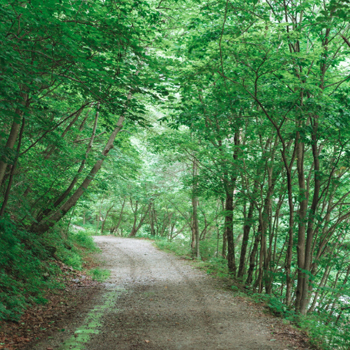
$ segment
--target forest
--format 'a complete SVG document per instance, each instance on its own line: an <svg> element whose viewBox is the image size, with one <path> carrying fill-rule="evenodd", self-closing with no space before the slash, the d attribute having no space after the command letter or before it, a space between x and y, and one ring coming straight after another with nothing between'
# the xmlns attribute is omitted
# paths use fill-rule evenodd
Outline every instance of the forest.
<svg viewBox="0 0 350 350"><path fill-rule="evenodd" d="M350 154L350 2L345 0L47 0L0 0L0 320L16 321L29 305L45 302L43 290L58 288L53 277L60 272L56 262L60 260L77 269L82 268L82 259L76 251L75 244L88 244L91 235L153 238L159 246L202 261L220 274L227 276L248 293L266 302L274 313L304 328L321 349L350 349Z"/></svg>

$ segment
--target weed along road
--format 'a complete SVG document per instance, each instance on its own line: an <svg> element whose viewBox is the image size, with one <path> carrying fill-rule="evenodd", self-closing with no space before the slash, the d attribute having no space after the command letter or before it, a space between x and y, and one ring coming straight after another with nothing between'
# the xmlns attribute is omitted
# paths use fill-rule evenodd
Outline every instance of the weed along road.
<svg viewBox="0 0 350 350"><path fill-rule="evenodd" d="M292 346L287 340L272 334L280 320L273 317L264 315L256 308L250 305L223 286L223 282L215 279L194 268L187 262L170 254L160 251L153 246L151 241L107 236L99 236L94 239L103 252L100 256L104 268L111 270L110 278L104 283L104 287L92 301L88 309L67 325L65 335L59 334L36 345L33 349L40 350L49 348L63 350L74 349L101 350L144 349L215 349L280 350L301 348Z"/></svg>

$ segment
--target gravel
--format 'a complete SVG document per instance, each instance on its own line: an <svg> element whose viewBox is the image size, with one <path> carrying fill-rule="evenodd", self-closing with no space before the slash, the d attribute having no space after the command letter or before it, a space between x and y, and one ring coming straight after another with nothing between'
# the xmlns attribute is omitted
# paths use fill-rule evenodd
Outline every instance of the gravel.
<svg viewBox="0 0 350 350"><path fill-rule="evenodd" d="M100 256L102 267L111 271L111 275L99 293L90 301L85 311L69 323L64 334L59 332L51 338L39 343L32 349L41 350L49 348L64 350L68 349L105 350L143 349L196 350L210 349L251 350L285 350L294 348L289 341L272 333L280 321L275 318L263 315L256 307L249 305L224 286L222 281L215 279L196 269L188 262L172 255L158 250L153 246L151 241L107 236L95 236L95 241L102 251Z"/></svg>

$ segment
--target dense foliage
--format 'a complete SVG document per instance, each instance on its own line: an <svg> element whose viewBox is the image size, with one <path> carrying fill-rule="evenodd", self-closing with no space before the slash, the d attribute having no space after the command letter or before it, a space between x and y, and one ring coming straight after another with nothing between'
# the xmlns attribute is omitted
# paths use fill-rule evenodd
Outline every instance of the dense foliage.
<svg viewBox="0 0 350 350"><path fill-rule="evenodd" d="M349 349L350 229L350 170L349 59L350 49L349 6L347 1L329 0L321 3L315 0L289 1L124 1L33 1L1 2L0 36L0 126L1 243L3 271L0 276L0 316L11 319L16 312L10 301L12 294L30 302L31 286L26 293L18 286L30 265L31 273L42 276L42 268L54 268L49 259L67 259L67 253L56 254L67 239L67 224L73 235L107 233L124 236L148 235L167 239L182 254L191 254L216 266L221 271L226 263L229 276L252 293L263 295L275 312L303 325L325 349Z"/></svg>

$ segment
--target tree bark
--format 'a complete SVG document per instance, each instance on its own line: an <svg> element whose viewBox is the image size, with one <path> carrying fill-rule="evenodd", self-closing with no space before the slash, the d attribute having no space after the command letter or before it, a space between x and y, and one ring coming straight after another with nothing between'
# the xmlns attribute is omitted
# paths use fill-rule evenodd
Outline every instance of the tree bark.
<svg viewBox="0 0 350 350"><path fill-rule="evenodd" d="M36 233L43 234L56 224L77 202L86 190L100 169L103 163L105 158L113 147L113 143L117 135L122 128L125 117L121 116L118 121L116 127L113 131L106 145L99 158L95 163L91 170L82 183L72 195L58 210L48 217L42 221L32 226L31 230Z"/></svg>
<svg viewBox="0 0 350 350"><path fill-rule="evenodd" d="M92 133L85 155L84 159L82 161L77 173L66 190L57 198L52 207L47 208L38 216L37 221L38 222L42 221L44 217L48 216L52 211L56 208L67 198L77 182L79 178L79 174L82 172L85 167L85 164L89 154L92 148L93 143L96 133L97 126L99 114L99 111L97 111L95 119ZM77 113L80 115L81 111L80 113Z"/></svg>
<svg viewBox="0 0 350 350"><path fill-rule="evenodd" d="M4 197L4 200L0 210L0 217L3 216L6 206L8 202L10 192L13 180L14 172L17 165L20 150L23 134L25 123L25 118L23 118L21 127L20 132L16 155L14 164L12 166L10 175L8 183Z"/></svg>
<svg viewBox="0 0 350 350"><path fill-rule="evenodd" d="M18 119L14 118L11 128L9 137L8 138L5 147L5 149L10 150L12 150L14 146L21 128L21 123L24 112L24 111L20 109L16 109L15 112L18 116ZM8 159L2 159L4 160L0 160L0 187L2 184L9 161ZM27 107L28 95L26 94L21 94L23 98L23 100L22 104L24 108Z"/></svg>
<svg viewBox="0 0 350 350"><path fill-rule="evenodd" d="M307 210L307 198L305 182L304 169L304 143L299 140L297 147L297 169L298 173L299 195L299 214L298 235L297 252L298 274L298 281L296 291L296 295L295 308L297 312L301 312L301 300L303 292L304 284L304 280L305 274L303 271L305 263L305 239L306 225L305 221ZM299 136L296 137L299 139Z"/></svg>
<svg viewBox="0 0 350 350"><path fill-rule="evenodd" d="M226 194L225 209L226 213L225 216L225 232L226 234L228 251L227 256L229 273L234 277L236 276L236 272L235 251L235 247L233 231L233 196L230 192Z"/></svg>
<svg viewBox="0 0 350 350"><path fill-rule="evenodd" d="M306 239L305 254L305 258L304 271L310 272L312 261L312 250L314 234L314 225L315 217L319 200L319 196L321 184L319 171L320 169L317 142L317 134L318 124L317 119L315 119L313 128L312 141L313 139L312 150L315 170L314 173L314 189L313 198L308 218L307 235ZM302 293L300 305L300 314L306 314L310 298L309 289L309 273L305 273L304 275Z"/></svg>
<svg viewBox="0 0 350 350"><path fill-rule="evenodd" d="M126 200L125 197L122 204L122 206L120 214L116 228L117 231L119 227L123 216L123 212Z"/></svg>
<svg viewBox="0 0 350 350"><path fill-rule="evenodd" d="M151 235L154 236L156 235L154 224L155 213L155 209L154 204L153 202L150 212L150 221Z"/></svg>
<svg viewBox="0 0 350 350"><path fill-rule="evenodd" d="M193 160L193 178L192 199L192 205L193 213L192 218L193 222L192 227L192 241L191 248L192 246L193 255L195 255L197 259L198 258L200 257L199 236L198 217L197 208L198 204L197 189L196 176L197 178L197 163L195 157Z"/></svg>
<svg viewBox="0 0 350 350"><path fill-rule="evenodd" d="M131 233L130 232L129 237L135 237L136 235L136 234L141 227L150 209L152 202L150 202L145 213L144 214L141 218L141 219L138 225L136 225L136 213L135 215L135 219L133 227Z"/></svg>
<svg viewBox="0 0 350 350"><path fill-rule="evenodd" d="M246 284L251 284L253 280L253 275L256 263L255 264L256 255L258 250L258 246L260 241L261 235L261 228L259 224L259 226L258 231L255 237L254 243L250 256L249 260L250 262L248 273L246 281Z"/></svg>
<svg viewBox="0 0 350 350"><path fill-rule="evenodd" d="M86 106L86 104L84 104L84 105L80 107L80 109L76 112L74 117L73 119L68 125L61 135L62 140L71 128L76 122L80 116ZM54 152L56 148L55 144L51 146L49 146L44 153L45 154L44 159L49 159Z"/></svg>
<svg viewBox="0 0 350 350"><path fill-rule="evenodd" d="M238 273L238 278L242 278L244 273L245 261L246 255L249 239L250 227L251 229L253 215L254 211L254 204L251 200L250 204L247 217L243 229L243 237L240 256L240 263Z"/></svg>
<svg viewBox="0 0 350 350"><path fill-rule="evenodd" d="M103 223L102 221L101 230L101 236L103 233L104 227L107 219L110 212L114 206L114 204L107 210Z"/></svg>

